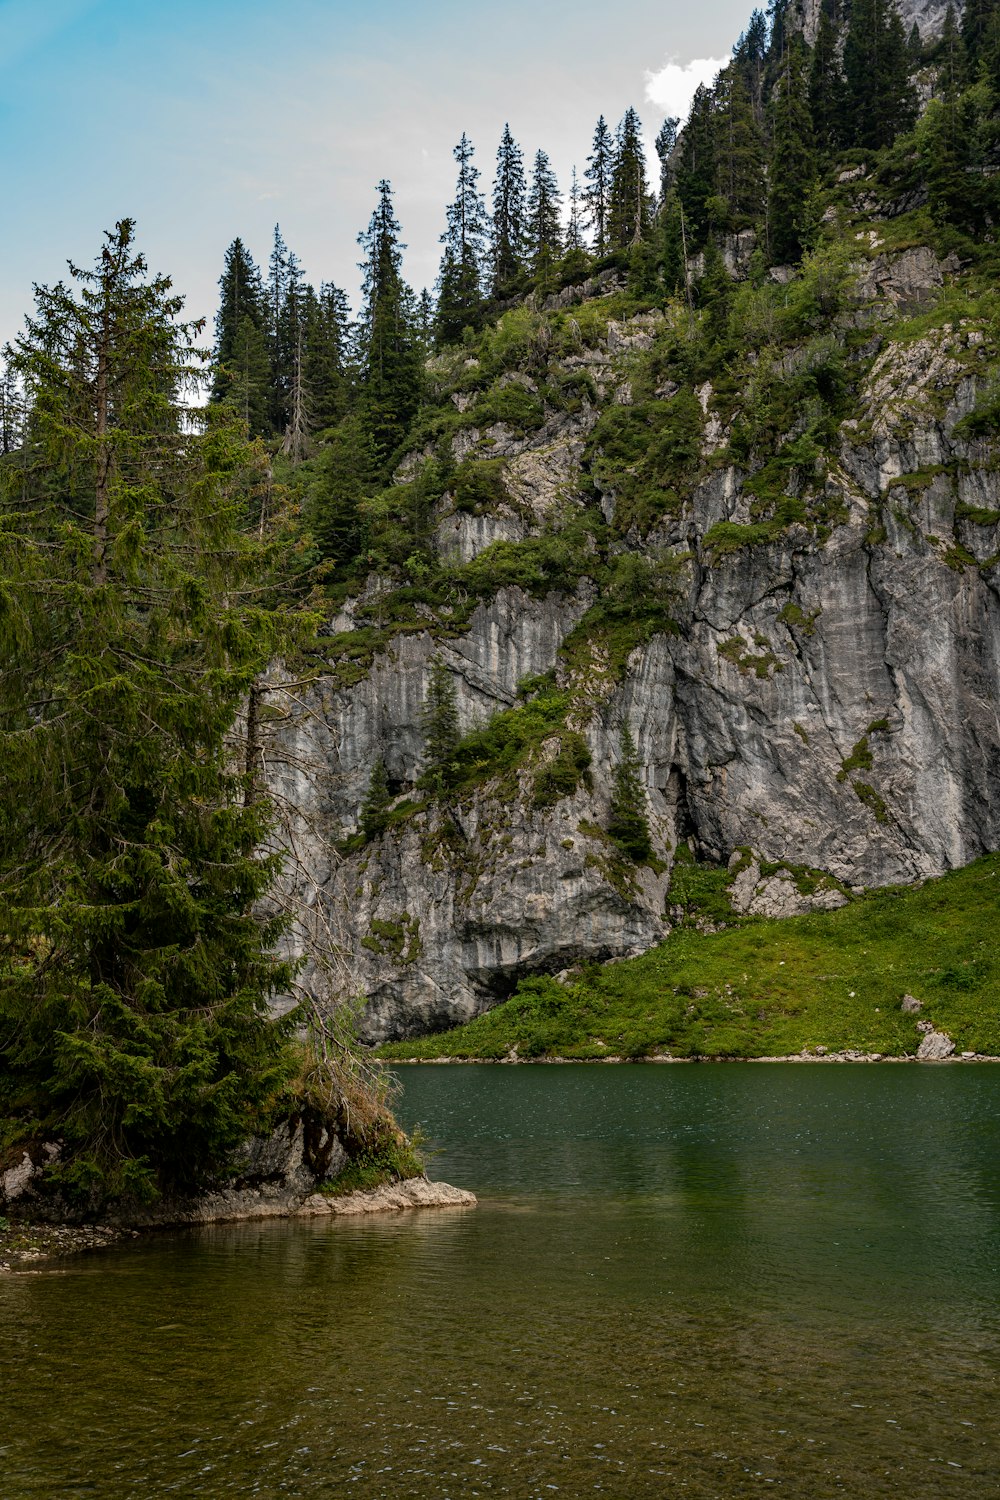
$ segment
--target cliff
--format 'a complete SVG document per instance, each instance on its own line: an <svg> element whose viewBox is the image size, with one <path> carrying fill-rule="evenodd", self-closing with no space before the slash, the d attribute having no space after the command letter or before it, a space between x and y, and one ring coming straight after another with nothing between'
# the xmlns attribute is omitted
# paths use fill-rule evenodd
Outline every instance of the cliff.
<svg viewBox="0 0 1000 1500"><path fill-rule="evenodd" d="M361 1031L368 1040L392 1039L467 1020L510 993L522 977L639 953L660 941L672 924L671 870L677 855L731 867L735 909L776 916L844 904L853 888L909 882L959 866L1000 845L1000 610L1000 471L996 438L997 326L987 278L943 243L917 202L887 201L861 165L842 174L826 210L826 242L794 272L729 248L727 278L693 313L683 298L650 307L632 281L612 275L509 312L476 343L431 361L437 403L397 471L387 504L425 514L426 551L402 573L377 575L341 604L329 628L327 665L304 697L284 701L272 757L273 781L295 813L289 881L296 902L336 934L349 990L366 998ZM423 786L421 710L435 654L453 676L462 735L446 797ZM637 746L653 853L637 864L608 832L624 725ZM394 797L382 833L361 835L359 813L380 756Z"/></svg>

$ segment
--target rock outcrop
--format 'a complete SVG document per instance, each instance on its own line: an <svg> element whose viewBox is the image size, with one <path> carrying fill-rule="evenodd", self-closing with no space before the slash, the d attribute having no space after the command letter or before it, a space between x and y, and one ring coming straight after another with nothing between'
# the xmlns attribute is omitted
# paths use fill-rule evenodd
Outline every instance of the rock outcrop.
<svg viewBox="0 0 1000 1500"><path fill-rule="evenodd" d="M462 570L596 514L618 537L611 556L676 562L672 628L619 629L581 545L575 576L559 588L503 581L473 609L450 606L384 635L347 677L331 640L331 670L287 716L272 755L273 782L293 812L288 887L301 910L333 932L354 992L366 998L361 1032L374 1042L463 1022L507 995L524 976L642 952L669 931L671 867L679 842L720 866L734 861L730 893L736 911L781 916L842 905L852 888L919 881L1000 846L1000 478L995 449L961 425L990 379L996 355L976 322L949 320L918 336L894 337L894 321L931 302L956 271L923 246L892 253L878 243L857 257L852 290L825 332L785 350L779 378L794 380L850 333L858 395L823 459L785 476L788 514L762 504L760 482L733 454L733 414L705 382L696 391L701 434L687 495L644 535L621 520L622 489L594 459L598 413L634 404L637 379L656 380L653 415L679 398L677 384L641 374L667 324L661 312L608 323L600 338L564 349L560 369L592 381L595 394L570 411L548 411L536 431L462 427L452 442L457 461L504 460L504 496L475 516L439 502L435 538L461 589ZM563 719L507 772L489 757L444 806L423 797L421 712L430 661L438 653L452 674L463 732L528 703L542 684L564 704ZM642 767L653 856L640 866L625 859L607 831L626 725ZM358 834L360 809L377 758L382 757L396 801L385 833L364 843ZM583 743L575 776L544 779L545 766L564 770L573 735ZM338 624L349 631L374 618L374 607L355 600Z"/></svg>

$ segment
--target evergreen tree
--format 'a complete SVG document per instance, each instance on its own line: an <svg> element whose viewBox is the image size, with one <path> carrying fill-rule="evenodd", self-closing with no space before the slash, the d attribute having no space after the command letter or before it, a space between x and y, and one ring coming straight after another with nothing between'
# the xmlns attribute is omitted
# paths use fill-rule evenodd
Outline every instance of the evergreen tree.
<svg viewBox="0 0 1000 1500"><path fill-rule="evenodd" d="M854 0L844 50L848 143L864 148L880 148L891 144L896 135L912 126L916 114L915 96L909 78L909 67L903 23L891 0Z"/></svg>
<svg viewBox="0 0 1000 1500"><path fill-rule="evenodd" d="M726 202L731 228L742 228L762 215L765 200L763 139L755 117L743 72L733 63L720 74L715 88L713 116L716 140L713 154L716 176L716 195Z"/></svg>
<svg viewBox="0 0 1000 1500"><path fill-rule="evenodd" d="M701 84L695 92L688 121L682 136L680 155L675 178L676 188L692 238L691 249L702 243L707 232L710 218L708 204L715 192L716 175L715 162L715 145L716 139L713 92Z"/></svg>
<svg viewBox="0 0 1000 1500"><path fill-rule="evenodd" d="M783 66L771 102L773 118L768 203L768 238L772 260L779 263L795 262L801 258L810 221L811 192L815 182L816 166L805 69L806 62L803 44L796 36L787 48Z"/></svg>
<svg viewBox="0 0 1000 1500"><path fill-rule="evenodd" d="M587 183L584 196L589 224L594 236L594 253L599 257L605 255L610 247L609 234L609 217L615 158L615 141L602 113L597 123L593 139L592 150L584 176Z"/></svg>
<svg viewBox="0 0 1000 1500"><path fill-rule="evenodd" d="M936 95L949 100L956 100L966 78L966 57L965 44L957 22L953 4L949 3L944 20L938 50L938 74L935 90Z"/></svg>
<svg viewBox="0 0 1000 1500"><path fill-rule="evenodd" d="M455 752L459 739L457 696L452 675L440 656L436 654L431 661L426 694L421 717L421 726L424 737L424 767L423 780L435 795L442 795L450 783Z"/></svg>
<svg viewBox="0 0 1000 1500"><path fill-rule="evenodd" d="M669 159L676 146L680 121L678 117L668 117L663 122L656 136L655 145L660 166L660 201L664 201L670 188L670 172Z"/></svg>
<svg viewBox="0 0 1000 1500"><path fill-rule="evenodd" d="M668 294L687 293L688 287L686 260L685 230L683 208L678 192L672 188L668 193L660 214L661 236L661 273L663 282Z"/></svg>
<svg viewBox="0 0 1000 1500"><path fill-rule="evenodd" d="M36 288L37 310L16 342L12 361L30 399L30 419L18 461L0 464L0 575L5 602L0 659L0 968L0 1103L64 1146L56 1172L63 1190L89 1201L199 1187L266 1115L289 1072L285 1032L268 1014L268 996L290 982L290 967L272 956L278 924L258 915L278 858L259 853L269 838L270 810L254 773L249 741L234 741L236 720L266 665L291 644L283 618L267 601L277 541L246 523L253 487L264 481L265 458L222 407L197 431L178 394L196 375L194 327L179 322L182 303L165 277L149 277L126 219L108 237L93 271L71 267L72 283Z"/></svg>
<svg viewBox="0 0 1000 1500"><path fill-rule="evenodd" d="M613 774L609 834L635 863L642 863L650 857L652 849L647 813L647 800L642 778L642 770L634 739L627 723L623 723L620 733L620 760Z"/></svg>
<svg viewBox="0 0 1000 1500"><path fill-rule="evenodd" d="M809 100L813 138L817 152L824 158L830 158L842 144L845 138L846 116L846 98L845 85L839 59L837 30L827 5L823 4L820 9L817 35L809 71Z"/></svg>
<svg viewBox="0 0 1000 1500"><path fill-rule="evenodd" d="M388 778L384 759L380 756L373 765L367 793L360 812L359 823L360 830L367 842L377 838L386 828L388 810L391 800Z"/></svg>
<svg viewBox="0 0 1000 1500"><path fill-rule="evenodd" d="M309 394L312 430L321 432L333 426L345 415L350 397L351 326L349 305L345 292L331 283L322 283L318 296L310 286L305 289L303 304L304 352L303 372L305 388Z"/></svg>
<svg viewBox="0 0 1000 1500"><path fill-rule="evenodd" d="M566 230L565 247L567 252L585 252L587 248L584 220L584 194L579 182L576 166L572 170L569 198L569 216Z"/></svg>
<svg viewBox="0 0 1000 1500"><path fill-rule="evenodd" d="M645 155L641 135L641 123L635 109L629 107L618 129L610 193L608 219L608 240L611 248L629 248L638 243L649 230L650 209L645 167Z"/></svg>
<svg viewBox="0 0 1000 1500"><path fill-rule="evenodd" d="M460 340L465 326L478 327L481 321L483 306L481 279L486 247L488 224L484 201L478 187L480 173L473 163L474 148L464 132L453 153L459 169L455 199L447 211L447 228L441 239L445 247L438 283L436 336L440 345Z"/></svg>
<svg viewBox="0 0 1000 1500"><path fill-rule="evenodd" d="M747 29L740 37L733 51L733 63L740 74L747 95L756 113L761 111L769 39L767 19L762 11L754 9Z"/></svg>
<svg viewBox="0 0 1000 1500"><path fill-rule="evenodd" d="M308 531L322 558L333 563L338 577L348 576L354 571L365 541L359 506L378 487L380 458L369 427L361 412L351 412L335 427L326 433L322 445L303 476L302 510Z"/></svg>
<svg viewBox="0 0 1000 1500"><path fill-rule="evenodd" d="M539 150L535 157L527 206L526 229L527 250L532 274L540 289L547 291L553 268L562 253L561 240L561 209L558 185L548 157L544 151Z"/></svg>
<svg viewBox="0 0 1000 1500"><path fill-rule="evenodd" d="M491 241L492 290L495 298L509 297L516 288L524 270L526 231L526 200L527 192L523 156L520 148L511 135L509 124L505 124L497 156L496 174L493 192L493 209Z"/></svg>
<svg viewBox="0 0 1000 1500"><path fill-rule="evenodd" d="M961 33L970 79L975 79L983 62L989 59L996 45L996 33L1000 18L1000 7L997 0L964 0L961 28Z"/></svg>
<svg viewBox="0 0 1000 1500"><path fill-rule="evenodd" d="M429 289L423 288L417 301L416 328L418 342L422 358L426 359L432 351L434 338L434 330L436 311L433 297Z"/></svg>
<svg viewBox="0 0 1000 1500"><path fill-rule="evenodd" d="M252 436L267 432L269 364L266 334L266 313L261 272L238 237L227 249L220 285L220 302L215 324L214 374L210 396L212 402L229 400L242 415Z"/></svg>
<svg viewBox="0 0 1000 1500"><path fill-rule="evenodd" d="M0 377L0 455L10 454L20 446L24 413L23 398L18 381L10 362L11 350L4 349L4 364Z"/></svg>
<svg viewBox="0 0 1000 1500"><path fill-rule="evenodd" d="M421 381L420 350L412 294L402 278L402 252L405 247L400 241L400 226L394 215L391 186L385 179L378 184L379 199L368 228L358 239L365 256L359 267L363 274L363 305L359 331L359 351L361 367L360 413L363 427L381 461L388 459L403 437L417 409Z"/></svg>

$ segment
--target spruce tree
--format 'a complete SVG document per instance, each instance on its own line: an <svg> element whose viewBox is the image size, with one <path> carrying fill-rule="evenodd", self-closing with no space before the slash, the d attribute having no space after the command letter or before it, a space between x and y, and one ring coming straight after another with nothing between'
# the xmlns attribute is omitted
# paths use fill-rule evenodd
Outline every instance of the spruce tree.
<svg viewBox="0 0 1000 1500"><path fill-rule="evenodd" d="M431 660L426 693L421 718L421 725L424 737L424 781L434 794L440 796L447 790L451 779L455 751L459 740L459 726L456 689L452 675L438 653Z"/></svg>
<svg viewBox="0 0 1000 1500"><path fill-rule="evenodd" d="M891 0L854 0L844 50L848 143L864 148L879 148L890 145L897 135L911 126L916 116L915 96L909 78L909 62L902 20Z"/></svg>
<svg viewBox="0 0 1000 1500"><path fill-rule="evenodd" d="M584 192L588 221L594 237L594 253L599 257L605 255L609 248L609 216L615 159L615 141L602 113L595 128L591 154L587 159L588 164L584 174L587 185Z"/></svg>
<svg viewBox="0 0 1000 1500"><path fill-rule="evenodd" d="M610 247L626 249L639 243L649 229L650 211L644 149L641 136L641 123L637 112L630 107L621 121L617 136L608 215L608 236Z"/></svg>
<svg viewBox="0 0 1000 1500"><path fill-rule="evenodd" d="M360 831L368 842L382 834L386 826L388 809L391 801L388 778L384 760L381 756L374 762L366 796L361 808L359 820Z"/></svg>
<svg viewBox="0 0 1000 1500"><path fill-rule="evenodd" d="M250 435L261 435L268 430L268 390L270 373L266 333L266 311L261 273L241 240L236 238L227 249L220 283L220 302L215 323L214 373L210 396L212 402L230 401L246 421Z"/></svg>
<svg viewBox="0 0 1000 1500"><path fill-rule="evenodd" d="M290 982L290 968L272 955L279 924L259 914L279 859L266 853L272 812L237 732L238 716L267 664L291 644L284 616L268 601L278 539L249 521L254 487L266 482L264 455L225 408L210 408L200 429L179 396L197 375L195 327L180 322L182 303L166 277L150 277L126 219L108 236L93 271L71 267L71 283L36 288L37 306L11 356L31 404L22 450L0 465L0 576L5 603L0 660L0 908L0 1104L63 1148L54 1174L65 1191L89 1202L197 1187L221 1168L234 1147L263 1120L289 1073L285 1028L269 1018L268 997Z"/></svg>
<svg viewBox="0 0 1000 1500"><path fill-rule="evenodd" d="M490 247L492 293L495 298L509 297L517 288L525 266L526 219L527 192L523 156L520 148L511 135L509 124L505 124L497 155L496 173L493 192L493 210Z"/></svg>
<svg viewBox="0 0 1000 1500"><path fill-rule="evenodd" d="M773 117L767 215L769 247L772 261L782 263L799 261L805 247L806 236L810 228L811 195L815 180L816 166L805 69L806 61L803 43L795 36L789 44L771 103Z"/></svg>
<svg viewBox="0 0 1000 1500"><path fill-rule="evenodd" d="M569 197L569 213L565 238L565 248L567 252L585 252L587 248L585 228L584 194L579 182L576 166L572 170Z"/></svg>
<svg viewBox="0 0 1000 1500"><path fill-rule="evenodd" d="M816 41L810 64L808 88L813 140L817 151L823 160L832 157L843 143L846 133L846 88L839 59L837 30L827 5L822 4L820 10Z"/></svg>
<svg viewBox="0 0 1000 1500"><path fill-rule="evenodd" d="M540 149L535 155L526 216L526 242L531 271L539 290L549 290L553 269L562 252L560 195L556 179L547 154Z"/></svg>
<svg viewBox="0 0 1000 1500"><path fill-rule="evenodd" d="M412 294L402 278L402 252L405 247L400 241L400 227L393 210L391 185L384 179L378 185L379 200L367 230L358 237L365 256L359 267L363 274L363 303L358 339L361 374L359 407L362 426L381 462L387 460L402 439L417 409L421 382L420 347Z"/></svg>
<svg viewBox="0 0 1000 1500"><path fill-rule="evenodd" d="M627 723L622 724L619 741L619 762L613 774L609 833L633 862L642 863L650 857L652 850L651 839L647 816L647 801L642 776L642 769L634 739Z"/></svg>
<svg viewBox="0 0 1000 1500"><path fill-rule="evenodd" d="M691 249L702 243L708 228L710 215L708 205L715 192L716 180L715 154L716 134L714 114L715 106L712 90L701 84L694 94L690 115L682 137L680 154L675 177L675 185L692 238Z"/></svg>
<svg viewBox="0 0 1000 1500"><path fill-rule="evenodd" d="M655 140L655 146L660 166L660 204L665 200L671 184L671 176L669 159L676 146L680 121L678 117L667 117L662 123Z"/></svg>
<svg viewBox="0 0 1000 1500"><path fill-rule="evenodd" d="M305 289L303 312L304 346L304 382L310 398L311 426L318 433L335 425L345 415L350 397L350 370L352 335L349 304L345 292L331 283L323 283L317 295L310 286Z"/></svg>
<svg viewBox="0 0 1000 1500"><path fill-rule="evenodd" d="M727 204L730 227L741 228L753 223L763 212L765 196L763 139L755 117L744 74L735 64L731 64L720 74L715 88L713 117L715 132L714 162L716 177L716 195Z"/></svg>
<svg viewBox="0 0 1000 1500"><path fill-rule="evenodd" d="M455 198L447 210L447 227L441 239L445 247L438 283L436 335L439 345L459 341L465 327L479 327L483 311L482 274L484 264L488 225L485 205L478 184L480 173L473 161L474 148L464 132L453 153L459 169Z"/></svg>

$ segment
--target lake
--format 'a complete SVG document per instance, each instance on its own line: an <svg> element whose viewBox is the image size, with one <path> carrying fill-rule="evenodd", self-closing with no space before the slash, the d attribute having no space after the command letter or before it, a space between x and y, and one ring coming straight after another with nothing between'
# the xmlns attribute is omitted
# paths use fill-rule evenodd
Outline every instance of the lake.
<svg viewBox="0 0 1000 1500"><path fill-rule="evenodd" d="M990 1066L705 1064L405 1067L398 1111L409 1127L420 1122L438 1150L430 1174L477 1191L480 1207L374 1218L257 1223L167 1234L0 1280L0 1496L21 1497L305 1496L719 1497L988 1497L1000 1491L1000 1069Z"/></svg>

